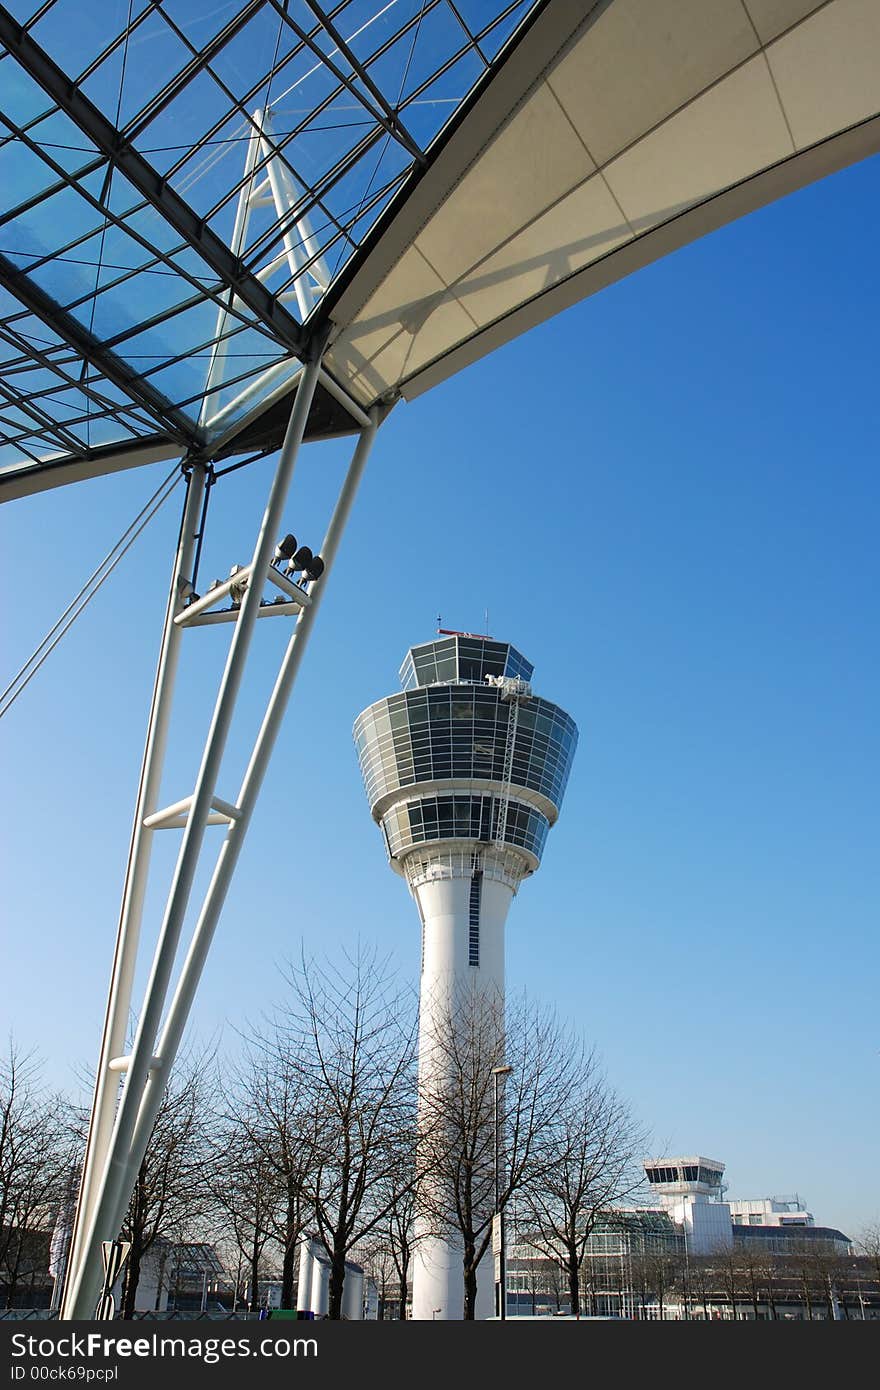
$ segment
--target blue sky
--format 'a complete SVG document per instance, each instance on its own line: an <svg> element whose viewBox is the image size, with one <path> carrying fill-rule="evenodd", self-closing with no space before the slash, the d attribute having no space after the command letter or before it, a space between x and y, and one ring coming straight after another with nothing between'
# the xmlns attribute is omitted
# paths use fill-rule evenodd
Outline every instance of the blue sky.
<svg viewBox="0 0 880 1390"><path fill-rule="evenodd" d="M854 1234L880 1214L875 1188L880 1040L877 1025L878 513L876 348L878 167L876 159L836 175L675 254L564 314L392 415L382 428L195 1005L193 1038L234 1051L237 1031L280 996L278 964L301 947L334 955L358 940L377 943L414 982L418 971L417 913L402 883L389 871L363 796L350 731L358 710L393 688L404 649L444 626L483 630L516 643L535 665L535 689L572 712L582 736L563 812L538 875L523 887L508 920L508 978L581 1026L660 1150L699 1152L724 1160L733 1196L799 1191L820 1220ZM51 1083L71 1089L96 1053L145 718L179 504L173 499L0 725L5 804L3 1029L43 1053ZM0 509L5 582L1 671L11 676L168 470L162 465L14 502ZM228 630L193 631L185 649L164 801L189 792ZM213 499L202 580L247 559L272 465L266 461L223 480ZM337 442L302 452L285 522L302 540L318 543L348 452ZM218 792L232 799L281 639L281 624L263 623ZM157 883L177 838L169 832L156 851ZM151 892L145 927L152 943L160 902Z"/></svg>

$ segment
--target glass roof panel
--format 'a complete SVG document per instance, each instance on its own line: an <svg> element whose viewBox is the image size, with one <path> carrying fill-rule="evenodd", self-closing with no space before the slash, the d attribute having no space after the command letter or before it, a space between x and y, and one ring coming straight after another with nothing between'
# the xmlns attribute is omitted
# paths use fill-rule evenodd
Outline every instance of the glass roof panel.
<svg viewBox="0 0 880 1390"><path fill-rule="evenodd" d="M530 7L530 0L227 0L12 0L0 10L0 79L4 95L0 131L0 181L8 194L0 218L0 359L7 369L0 409L0 436L22 460L150 433L200 450L293 382L305 350L310 318L405 180L426 163L426 151Z"/></svg>

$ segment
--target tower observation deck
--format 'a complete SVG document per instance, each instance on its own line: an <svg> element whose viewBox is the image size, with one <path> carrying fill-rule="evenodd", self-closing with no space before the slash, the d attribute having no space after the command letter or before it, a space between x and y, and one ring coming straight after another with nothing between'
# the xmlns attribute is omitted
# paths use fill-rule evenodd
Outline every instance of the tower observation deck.
<svg viewBox="0 0 880 1390"><path fill-rule="evenodd" d="M437 1070L437 1020L463 990L484 990L497 1004L504 992L504 929L508 909L520 883L538 869L549 829L558 818L577 742L577 727L560 707L532 693L532 665L511 644L465 634L452 634L409 649L400 671L403 692L374 702L356 718L354 736L372 817L381 828L391 867L405 878L418 907L422 932L419 1062L420 1081L424 1089L430 1069ZM460 1252L450 1238L427 1236L419 1241L414 1262L414 1318L461 1318L464 1286ZM491 1270L483 1277L480 1265L477 1317L491 1314Z"/></svg>
<svg viewBox="0 0 880 1390"><path fill-rule="evenodd" d="M455 635L410 648L400 670L403 692L378 701L362 712L355 723L354 736L372 816L382 829L391 866L406 877L412 890L443 863L450 867L462 860L469 876L478 873L514 888L538 868L548 832L558 816L577 740L577 726L560 707L531 693L532 666L512 645L488 639Z"/></svg>

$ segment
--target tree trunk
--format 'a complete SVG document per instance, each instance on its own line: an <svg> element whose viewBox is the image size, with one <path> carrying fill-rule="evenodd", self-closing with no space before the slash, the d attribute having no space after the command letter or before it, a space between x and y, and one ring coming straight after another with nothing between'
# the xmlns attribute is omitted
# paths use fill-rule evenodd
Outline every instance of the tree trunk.
<svg viewBox="0 0 880 1390"><path fill-rule="evenodd" d="M732 1275L728 1289L729 1293L732 1319L734 1321L738 1320L736 1301L736 1285L734 1277Z"/></svg>
<svg viewBox="0 0 880 1390"><path fill-rule="evenodd" d="M251 1274L250 1287L249 1310L254 1312L259 1306L259 1285L260 1231L258 1218L254 1225L254 1233L251 1251Z"/></svg>
<svg viewBox="0 0 880 1390"><path fill-rule="evenodd" d="M340 1320L342 1316L342 1304L345 1275L345 1252L334 1249L331 1253L331 1266L329 1286L328 1320Z"/></svg>
<svg viewBox="0 0 880 1390"><path fill-rule="evenodd" d="M288 1232L288 1239L285 1246L282 1269L281 1301L280 1306L285 1309L293 1309L294 1268L296 1261L298 1237L294 1236L292 1240Z"/></svg>
<svg viewBox="0 0 880 1390"><path fill-rule="evenodd" d="M464 1301L463 1316L464 1320L475 1320L475 1313L477 1290L477 1280L475 1254L475 1246L473 1241L466 1241L463 1254L464 1290Z"/></svg>
<svg viewBox="0 0 880 1390"><path fill-rule="evenodd" d="M569 1252L567 1264L567 1269L570 1303L570 1311L576 1318L580 1319L580 1284L577 1258L575 1253Z"/></svg>
<svg viewBox="0 0 880 1390"><path fill-rule="evenodd" d="M300 1194L289 1177L285 1229L285 1245L282 1272L281 1307L287 1309L293 1308L294 1267L301 1228L300 1221Z"/></svg>
<svg viewBox="0 0 880 1390"><path fill-rule="evenodd" d="M405 1263L401 1269L399 1277L399 1320L407 1320L407 1315L406 1308L408 1293L408 1267Z"/></svg>
<svg viewBox="0 0 880 1390"><path fill-rule="evenodd" d="M140 1232L136 1230L132 1232L131 1250L128 1257L122 1303L122 1316L124 1320L131 1320L134 1314L136 1295L140 1277L141 1266L143 1255L143 1241Z"/></svg>

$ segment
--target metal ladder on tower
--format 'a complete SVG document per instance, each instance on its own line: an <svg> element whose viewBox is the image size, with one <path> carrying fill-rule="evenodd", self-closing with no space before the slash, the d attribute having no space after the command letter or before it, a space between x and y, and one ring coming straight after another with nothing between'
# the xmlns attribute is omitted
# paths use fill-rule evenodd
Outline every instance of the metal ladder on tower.
<svg viewBox="0 0 880 1390"><path fill-rule="evenodd" d="M519 716L520 705L531 698L531 685L520 677L488 677L489 682L501 690L501 699L511 704L507 728L501 782L502 788L498 805L494 841L497 845L503 845L505 841L512 785L512 770Z"/></svg>

